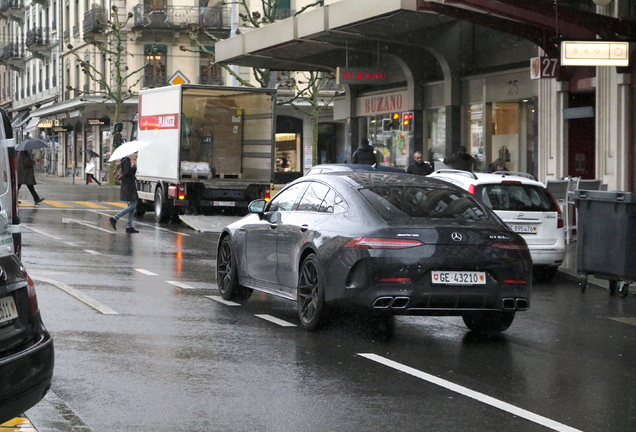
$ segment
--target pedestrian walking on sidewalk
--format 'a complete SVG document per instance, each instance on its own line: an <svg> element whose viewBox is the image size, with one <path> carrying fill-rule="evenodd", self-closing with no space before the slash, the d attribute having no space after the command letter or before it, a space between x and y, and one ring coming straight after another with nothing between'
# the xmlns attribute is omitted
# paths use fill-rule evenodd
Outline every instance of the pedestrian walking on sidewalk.
<svg viewBox="0 0 636 432"><path fill-rule="evenodd" d="M137 153L134 153L121 159L121 167L122 175L120 191L120 200L124 201L128 203L128 207L119 212L114 216L109 218L109 221L113 229L116 230L117 220L127 214L128 216L126 229L126 233L136 233L140 232L132 226L132 222L136 208L137 208L138 198L135 175L137 169L136 165Z"/></svg>
<svg viewBox="0 0 636 432"><path fill-rule="evenodd" d="M95 177L96 171L96 162L95 164L96 159L97 158L93 157L88 162L85 169L86 181L86 185L88 185L91 181L95 181L97 184L101 186L101 184L97 178Z"/></svg>
<svg viewBox="0 0 636 432"><path fill-rule="evenodd" d="M26 185L32 196L35 204L38 204L44 200L44 198L40 197L35 190L34 185L37 184L35 179L34 168L35 162L28 151L20 151L18 155L18 192L22 185Z"/></svg>

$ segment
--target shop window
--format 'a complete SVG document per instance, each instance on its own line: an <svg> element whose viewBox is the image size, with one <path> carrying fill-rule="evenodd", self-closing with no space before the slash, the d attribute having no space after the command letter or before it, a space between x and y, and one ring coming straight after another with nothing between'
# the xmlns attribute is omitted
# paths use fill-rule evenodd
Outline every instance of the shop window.
<svg viewBox="0 0 636 432"><path fill-rule="evenodd" d="M292 133L277 133L275 138L276 142L276 163L275 170L278 172L285 172L300 171L300 134Z"/></svg>
<svg viewBox="0 0 636 432"><path fill-rule="evenodd" d="M393 166L405 168L408 166L408 158L409 152L413 145L413 135L414 125L412 112L397 112L368 117L366 127L366 135L363 130L363 135L367 137L370 144L374 147L377 163L384 166ZM358 143L354 146L357 148Z"/></svg>

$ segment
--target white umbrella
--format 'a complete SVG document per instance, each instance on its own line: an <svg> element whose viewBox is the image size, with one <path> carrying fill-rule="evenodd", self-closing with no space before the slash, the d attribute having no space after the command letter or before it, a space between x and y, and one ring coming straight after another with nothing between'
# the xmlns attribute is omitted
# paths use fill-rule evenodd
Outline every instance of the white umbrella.
<svg viewBox="0 0 636 432"><path fill-rule="evenodd" d="M117 147L111 155L108 161L109 162L117 160L132 154L146 147L151 143L143 141L129 141L131 142L126 142Z"/></svg>

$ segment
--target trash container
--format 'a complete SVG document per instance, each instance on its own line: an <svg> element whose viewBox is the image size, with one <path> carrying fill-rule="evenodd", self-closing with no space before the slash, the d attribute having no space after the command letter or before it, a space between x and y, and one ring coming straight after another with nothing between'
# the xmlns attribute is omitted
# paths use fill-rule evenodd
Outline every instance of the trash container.
<svg viewBox="0 0 636 432"><path fill-rule="evenodd" d="M596 278L610 280L610 293L614 293L620 282L619 293L626 297L629 283L636 279L636 211L636 195L629 192L575 190L574 195L577 212L577 272L582 275L581 285L583 292L587 283L587 274L593 274Z"/></svg>

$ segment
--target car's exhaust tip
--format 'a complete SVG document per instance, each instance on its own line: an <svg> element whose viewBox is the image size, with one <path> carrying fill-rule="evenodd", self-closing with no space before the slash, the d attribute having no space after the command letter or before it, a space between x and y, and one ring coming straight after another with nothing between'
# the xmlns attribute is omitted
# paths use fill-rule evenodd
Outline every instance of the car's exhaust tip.
<svg viewBox="0 0 636 432"><path fill-rule="evenodd" d="M406 308L410 301L410 297L397 297L383 296L385 297L380 297L375 300L373 304L373 308L378 309L386 309L390 308L395 309L402 309Z"/></svg>
<svg viewBox="0 0 636 432"><path fill-rule="evenodd" d="M502 301L502 306L504 310L510 310L525 311L529 309L529 301L525 298L504 298Z"/></svg>

